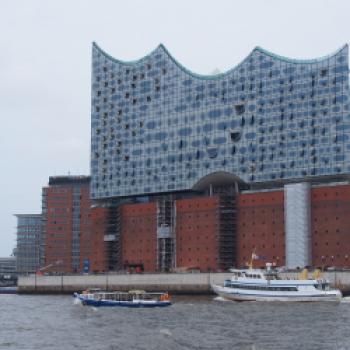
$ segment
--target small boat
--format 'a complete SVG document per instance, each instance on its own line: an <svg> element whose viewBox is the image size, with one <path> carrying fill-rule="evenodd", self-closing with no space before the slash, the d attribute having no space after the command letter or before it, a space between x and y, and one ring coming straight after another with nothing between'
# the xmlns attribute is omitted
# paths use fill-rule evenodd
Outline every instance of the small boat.
<svg viewBox="0 0 350 350"><path fill-rule="evenodd" d="M144 291L138 290L134 290L127 292L122 292L118 291L110 292L98 290L86 290L81 293L74 293L74 297L78 300L84 305L95 306L95 307L106 306L113 306L138 308L165 307L171 305L170 297L168 293L149 293Z"/></svg>
<svg viewBox="0 0 350 350"><path fill-rule="evenodd" d="M282 279L276 270L271 269L271 264L267 264L267 269L230 269L233 274L232 278L225 281L223 286L216 285L212 285L213 292L226 299L237 301L295 301L300 302L329 301L340 302L343 294L337 289L331 289L328 281L320 277L320 273L316 273L312 280L307 278L307 270L303 271L299 279Z"/></svg>

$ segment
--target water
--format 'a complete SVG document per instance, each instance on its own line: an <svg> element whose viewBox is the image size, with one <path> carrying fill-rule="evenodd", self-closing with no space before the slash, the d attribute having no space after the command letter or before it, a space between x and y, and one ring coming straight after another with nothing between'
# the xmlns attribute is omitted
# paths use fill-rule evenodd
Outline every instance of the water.
<svg viewBox="0 0 350 350"><path fill-rule="evenodd" d="M46 296L0 295L0 349L12 350L49 349L55 350L86 349L102 350L131 349L240 349L245 350L280 349L327 349L350 350L350 301L338 304L324 303L297 303L293 304L273 303L237 303L211 297L173 297L174 304L168 308L152 309L94 308L75 305L71 296Z"/></svg>

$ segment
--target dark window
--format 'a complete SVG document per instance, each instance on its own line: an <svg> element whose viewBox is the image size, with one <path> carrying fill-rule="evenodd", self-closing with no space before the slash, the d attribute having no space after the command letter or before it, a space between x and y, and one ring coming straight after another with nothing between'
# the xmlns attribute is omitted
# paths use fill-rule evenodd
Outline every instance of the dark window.
<svg viewBox="0 0 350 350"><path fill-rule="evenodd" d="M320 73L321 76L324 77L327 75L328 70L326 69L322 69Z"/></svg>
<svg viewBox="0 0 350 350"><path fill-rule="evenodd" d="M245 105L241 104L239 105L235 105L235 111L237 115L242 115L245 111Z"/></svg>
<svg viewBox="0 0 350 350"><path fill-rule="evenodd" d="M241 132L237 131L232 131L230 134L231 140L234 142L238 142L241 138Z"/></svg>

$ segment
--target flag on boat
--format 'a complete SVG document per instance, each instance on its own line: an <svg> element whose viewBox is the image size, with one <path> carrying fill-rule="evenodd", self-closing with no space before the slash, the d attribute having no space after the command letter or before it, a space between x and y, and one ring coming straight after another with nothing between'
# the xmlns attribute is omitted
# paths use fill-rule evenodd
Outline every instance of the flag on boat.
<svg viewBox="0 0 350 350"><path fill-rule="evenodd" d="M252 254L252 259L254 260L258 260L259 258L259 256L257 254L253 253Z"/></svg>

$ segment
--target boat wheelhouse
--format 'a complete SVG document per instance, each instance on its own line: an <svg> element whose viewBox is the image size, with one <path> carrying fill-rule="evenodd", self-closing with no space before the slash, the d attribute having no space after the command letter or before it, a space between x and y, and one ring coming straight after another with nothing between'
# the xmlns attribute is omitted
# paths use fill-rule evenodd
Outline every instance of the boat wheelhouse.
<svg viewBox="0 0 350 350"><path fill-rule="evenodd" d="M297 301L301 302L322 301L335 301L339 302L343 296L339 290L330 288L329 282L321 277L317 272L312 279L307 279L307 271L302 273L299 279L281 278L278 272L272 269L268 265L266 270L260 269L231 269L233 275L231 279L225 280L223 286L216 285L212 285L213 292L226 299L241 301Z"/></svg>

